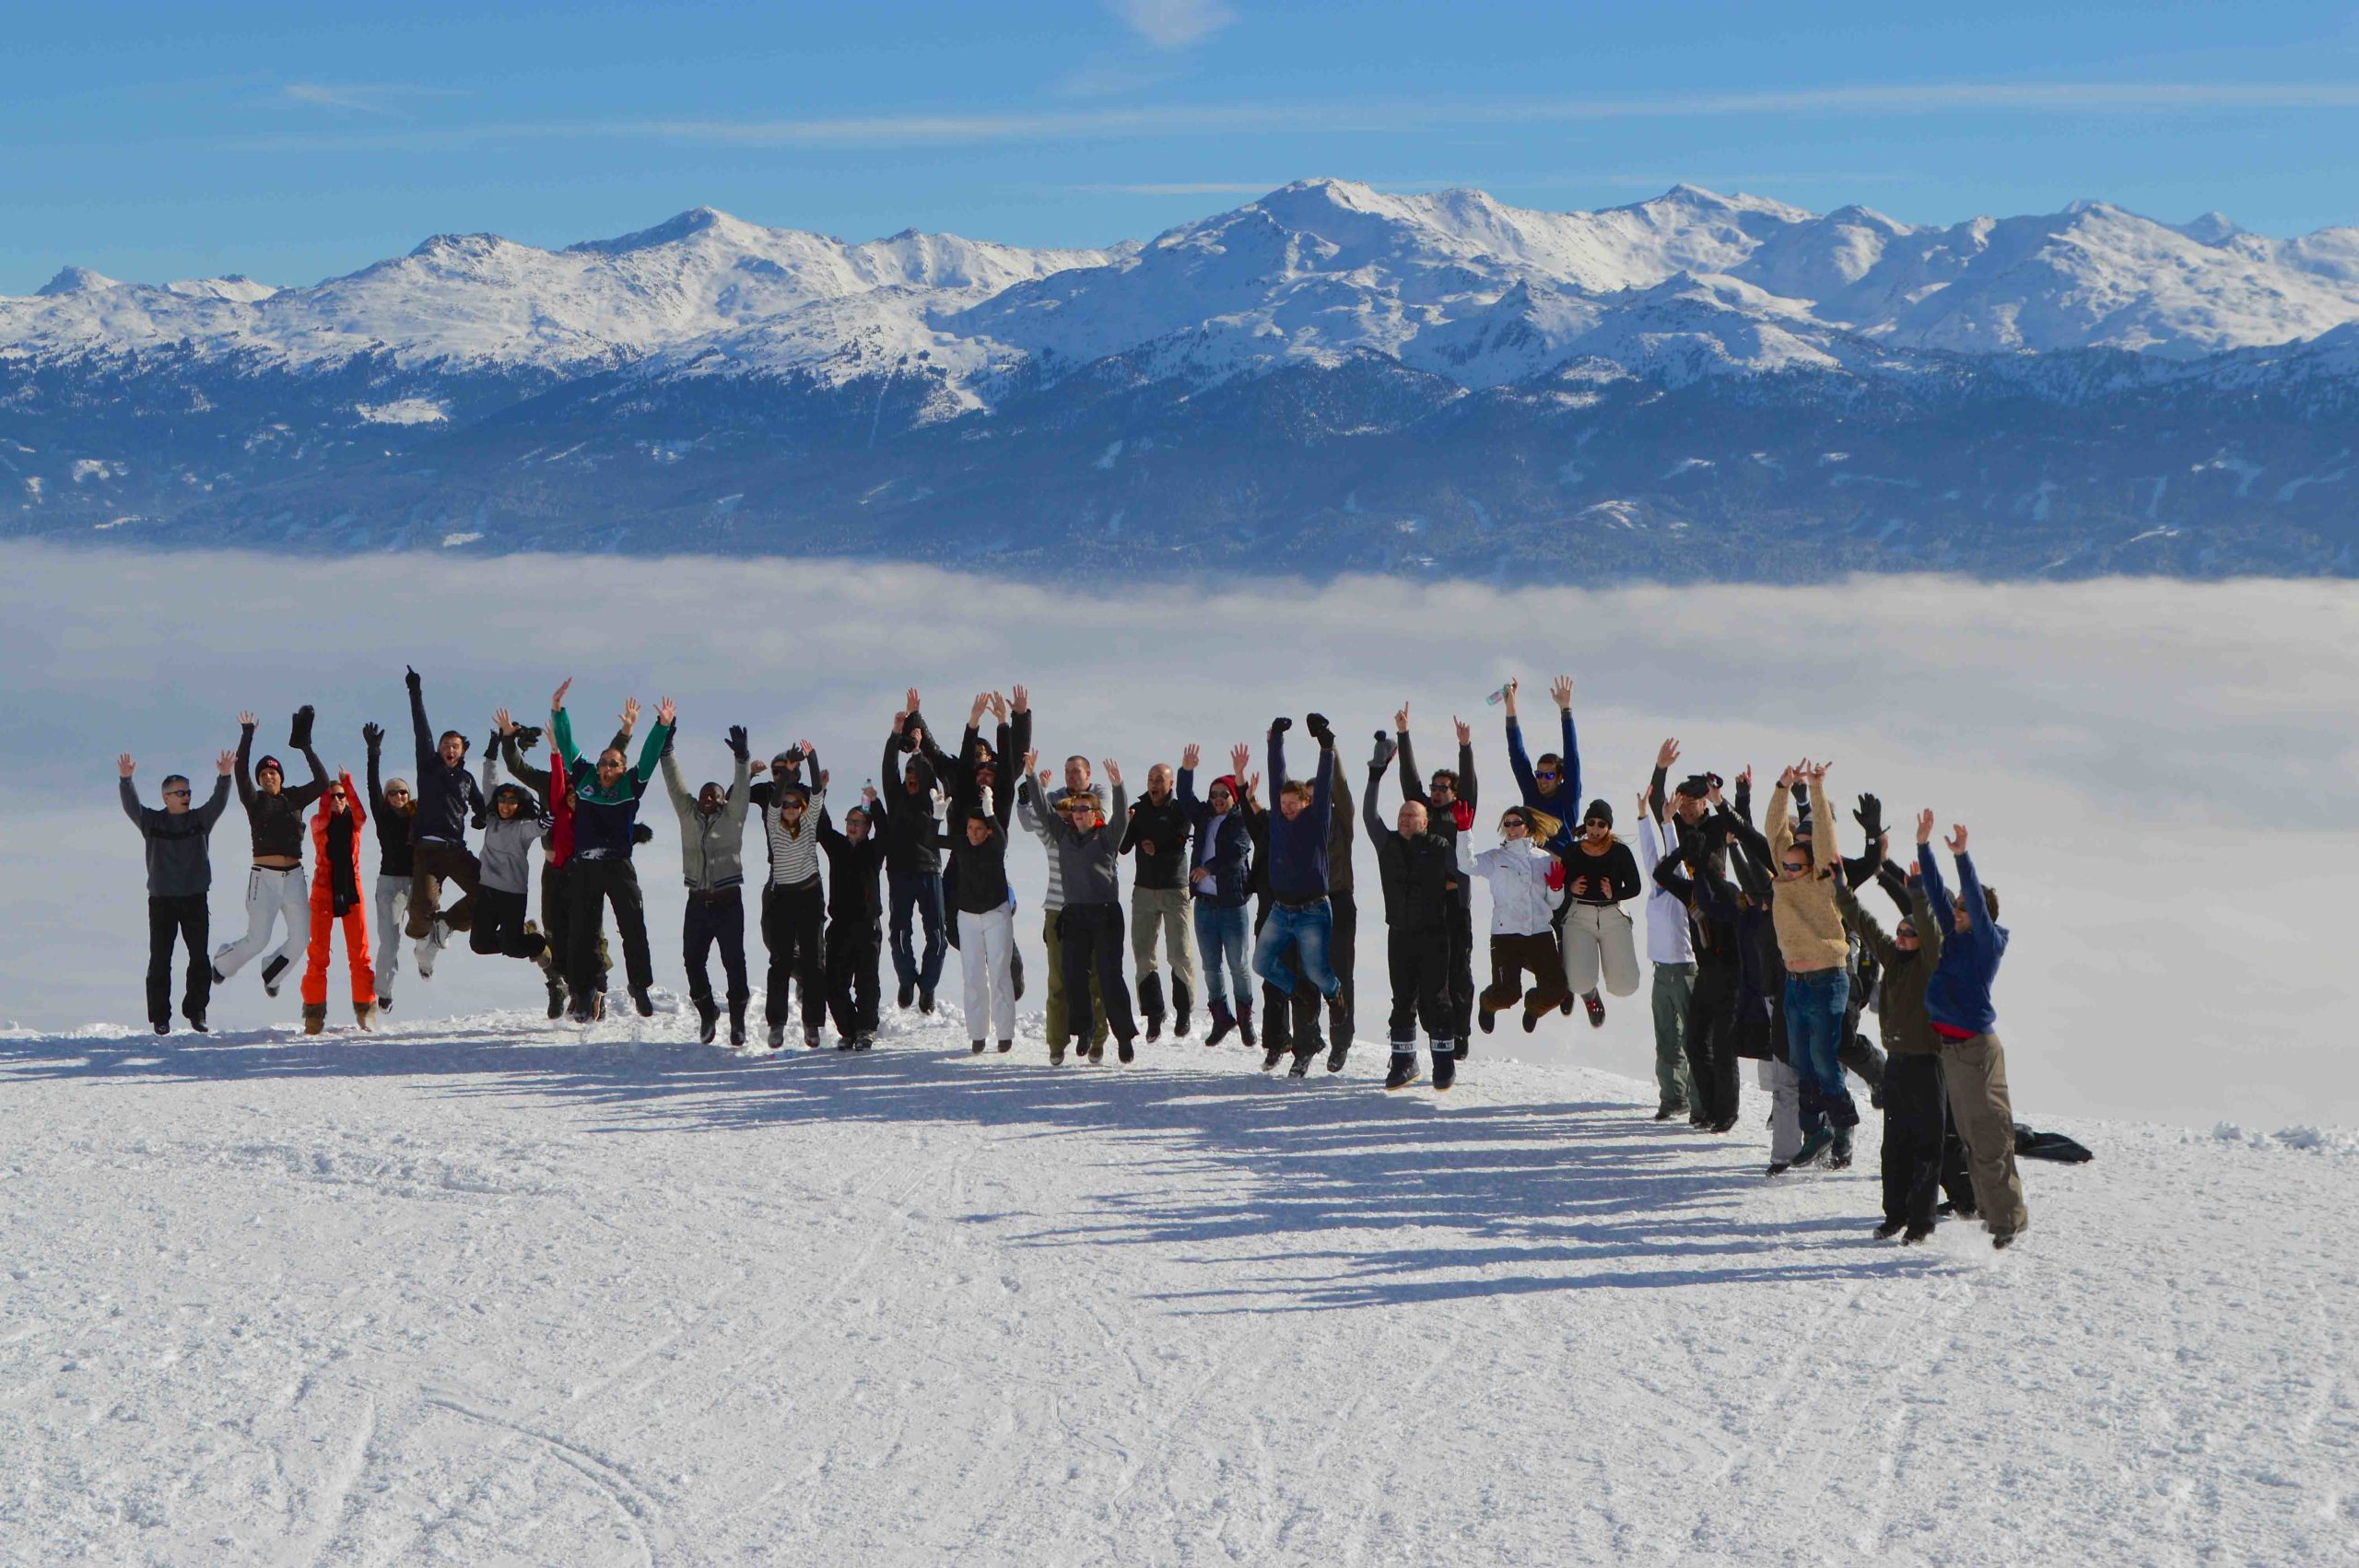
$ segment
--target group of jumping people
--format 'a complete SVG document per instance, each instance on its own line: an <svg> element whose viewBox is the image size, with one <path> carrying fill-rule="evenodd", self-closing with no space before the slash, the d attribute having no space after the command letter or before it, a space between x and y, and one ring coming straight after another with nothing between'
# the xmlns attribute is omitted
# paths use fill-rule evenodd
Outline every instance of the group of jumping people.
<svg viewBox="0 0 2359 1568"><path fill-rule="evenodd" d="M1150 768L1134 801L1117 762L1066 756L1060 778L1039 766L1027 690L977 693L956 752L945 751L910 688L885 738L881 778L835 821L816 747L802 740L758 762L743 724L726 730L731 777L687 790L675 754L677 712L666 697L632 757L640 708L634 698L594 758L578 748L561 684L544 729L498 711L476 764L466 734L429 725L419 674L406 673L417 781L382 775L383 728L365 723L366 795L346 770L331 779L312 747L313 708L299 708L288 738L311 781L291 787L276 755L252 760L253 715L202 806L184 775L165 778L161 811L140 802L128 754L118 758L123 806L146 837L149 895L148 1018L167 1033L174 942L188 950L182 1016L202 1032L211 990L258 959L271 996L299 960L305 1032L325 1027L331 939L343 927L356 1022L365 1031L392 1005L404 934L422 979L456 934L475 953L537 963L553 1018L590 1023L605 1010L611 909L633 1008L651 1015L652 965L632 851L653 837L640 804L660 772L681 835L685 971L702 1040L748 1045L744 834L757 813L768 858L757 913L767 955L766 1045L782 1049L796 1000L804 1046L816 1049L832 1017L840 1051L874 1046L887 929L899 1007L933 1013L948 948L958 949L970 1051L1012 1051L1023 984L1008 849L1011 824L1042 841L1048 1059L1133 1062L1138 1040L1191 1034L1200 951L1208 1046L1237 1037L1296 1077L1343 1070L1355 1036L1355 811L1333 727L1317 712L1303 720L1316 756L1299 777L1286 767L1291 717L1273 719L1263 739L1270 806L1249 744L1199 790L1200 747ZM1991 987L2008 936L1954 825L1954 897L1932 853L1933 813L1919 813L1914 859L1895 862L1876 796L1857 797L1860 854L1846 858L1824 762L1783 768L1756 828L1750 771L1670 778L1681 748L1666 740L1636 804L1635 856L1602 797L1583 804L1570 678L1553 682L1562 750L1528 755L1513 680L1499 691L1516 799L1496 819L1496 845L1476 851L1478 784L1470 726L1455 719L1456 766L1419 771L1405 703L1375 735L1358 813L1380 873L1390 985L1388 1090L1452 1084L1476 1032L1582 1008L1593 1026L1641 984L1630 902L1644 900L1659 1103L1654 1117L1723 1135L1738 1125L1740 1059L1770 1097L1770 1175L1848 1164L1859 1112L1844 1075L1858 1074L1884 1115L1883 1236L1922 1241L1942 1212L1981 1219L2002 1248L2026 1223ZM208 839L234 780L252 831L246 934L207 956ZM1489 984L1474 989L1473 884L1489 887ZM360 883L363 827L375 824L375 951ZM1889 932L1855 895L1872 880L1898 910ZM1402 802L1389 822L1377 802L1396 768ZM538 923L529 917L534 843L541 845ZM726 989L716 995L708 966L717 948ZM1133 861L1127 915L1119 862ZM1881 1049L1860 1027L1872 1007Z"/></svg>

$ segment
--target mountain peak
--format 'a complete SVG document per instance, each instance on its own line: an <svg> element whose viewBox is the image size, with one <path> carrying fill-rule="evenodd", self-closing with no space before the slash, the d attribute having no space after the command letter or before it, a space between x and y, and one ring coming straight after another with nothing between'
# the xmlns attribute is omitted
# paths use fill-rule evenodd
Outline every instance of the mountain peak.
<svg viewBox="0 0 2359 1568"><path fill-rule="evenodd" d="M687 240L705 233L754 228L731 215L712 207L701 205L687 210L651 228L610 239L581 241L565 248L569 252L618 255Z"/></svg>
<svg viewBox="0 0 2359 1568"><path fill-rule="evenodd" d="M2217 247L2248 232L2222 213L2214 209L2183 224L2173 226L2177 232L2201 244Z"/></svg>
<svg viewBox="0 0 2359 1568"><path fill-rule="evenodd" d="M80 294L93 293L125 287L121 281L83 266L67 266L63 268L46 284L36 292L36 298L53 298Z"/></svg>

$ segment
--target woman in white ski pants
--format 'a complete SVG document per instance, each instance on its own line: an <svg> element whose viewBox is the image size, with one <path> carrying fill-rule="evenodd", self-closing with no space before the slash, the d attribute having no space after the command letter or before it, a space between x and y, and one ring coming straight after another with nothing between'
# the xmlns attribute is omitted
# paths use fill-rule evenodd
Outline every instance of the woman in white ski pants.
<svg viewBox="0 0 2359 1568"><path fill-rule="evenodd" d="M245 902L249 923L246 934L217 954L212 963L217 978L226 980L264 953L269 944L275 922L283 918L287 930L286 938L264 964L265 987L274 996L288 968L299 965L306 955L310 932L309 878L300 864L287 869L252 865Z"/></svg>
<svg viewBox="0 0 2359 1568"><path fill-rule="evenodd" d="M957 917L965 1012L971 1041L1012 1041L1015 1028L1015 1006L1012 973L1014 933L1012 907L1005 903L981 915L960 910Z"/></svg>

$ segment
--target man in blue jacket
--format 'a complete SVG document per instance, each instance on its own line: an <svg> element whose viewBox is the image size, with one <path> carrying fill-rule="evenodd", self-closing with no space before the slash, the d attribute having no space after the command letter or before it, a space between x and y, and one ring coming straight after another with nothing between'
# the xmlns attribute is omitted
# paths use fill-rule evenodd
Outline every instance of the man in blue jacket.
<svg viewBox="0 0 2359 1568"><path fill-rule="evenodd" d="M1203 956L1208 1012L1214 1024L1206 1045L1218 1046L1235 1029L1249 1047L1254 1044L1250 973L1247 962L1251 863L1251 835L1241 802L1243 768L1250 763L1250 752L1240 743L1232 758L1237 770L1212 781L1205 801L1197 798L1193 782L1202 750L1192 743L1184 747L1176 797L1194 833L1187 862L1195 942Z"/></svg>
<svg viewBox="0 0 2359 1568"><path fill-rule="evenodd" d="M1970 1175L1978 1206L1997 1248L2006 1248L2027 1224L2028 1215L2015 1164L2013 1120L2003 1051L1995 1028L1991 987L2008 944L2008 931L1997 923L1999 906L1995 891L1982 886L1967 851L1967 828L1955 824L1946 844L1954 857L1961 888L1954 901L1945 889L1931 847L1934 813L1925 809L1918 817L1918 866L1931 908L1938 919L1946 911L1952 923L1926 992L1925 1007L1940 1046L1955 1126L1968 1152Z"/></svg>
<svg viewBox="0 0 2359 1568"><path fill-rule="evenodd" d="M1253 969L1280 996L1293 996L1293 1076L1303 1077L1318 1047L1317 1003L1321 996L1329 1002L1331 1031L1337 1040L1349 1040L1349 1024L1343 1018L1342 986L1327 957L1333 916L1329 898L1329 838L1332 808L1333 734L1324 717L1313 713L1305 722L1321 748L1309 782L1287 779L1282 738L1293 721L1283 715L1273 720L1268 732L1269 771L1279 807L1268 825L1272 905L1253 949ZM1297 996L1297 970L1285 953L1290 944L1297 950L1301 976L1314 989ZM1265 1056L1264 1071L1275 1065L1275 1045Z"/></svg>

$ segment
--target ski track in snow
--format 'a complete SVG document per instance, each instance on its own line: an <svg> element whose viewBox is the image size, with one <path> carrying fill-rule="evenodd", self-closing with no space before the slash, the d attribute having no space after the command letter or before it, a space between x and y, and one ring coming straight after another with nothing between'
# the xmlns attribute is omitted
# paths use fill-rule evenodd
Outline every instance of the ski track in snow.
<svg viewBox="0 0 2359 1568"><path fill-rule="evenodd" d="M1239 1047L1144 1046L1138 1066L1047 1068L1034 1019L1013 1057L970 1057L957 1018L891 1020L875 1053L740 1053L697 1046L671 1004L656 1017L559 1032L521 1012L400 1026L374 1039L278 1034L0 1038L10 1136L1 1153L0 1562L148 1563L1686 1562L2330 1562L2359 1555L2359 1406L2351 1372L2359 1147L2341 1138L2302 1149L2131 1123L2060 1122L2099 1153L2083 1168L2024 1164L2035 1225L2007 1255L1954 1223L1919 1250L1874 1241L1878 1140L1871 1115L1854 1171L1764 1182L1766 1099L1747 1087L1743 1126L1724 1140L1650 1122L1651 1087L1600 1071L1492 1059L1479 1038L1455 1091L1380 1094L1381 1047L1364 1040L1345 1073L1291 1082Z"/></svg>

